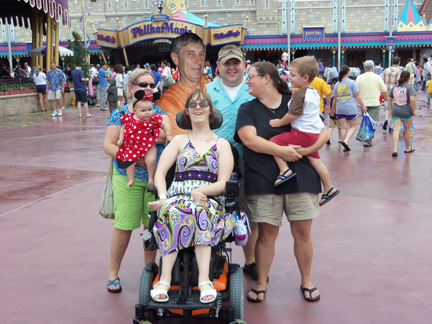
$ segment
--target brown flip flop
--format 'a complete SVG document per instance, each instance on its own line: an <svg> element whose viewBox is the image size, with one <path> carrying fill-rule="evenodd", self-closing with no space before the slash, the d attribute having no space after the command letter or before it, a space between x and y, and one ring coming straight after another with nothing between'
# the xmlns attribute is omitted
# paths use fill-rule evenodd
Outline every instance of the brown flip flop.
<svg viewBox="0 0 432 324"><path fill-rule="evenodd" d="M86 115L86 118L91 118L95 116L93 115L89 114L91 115Z"/></svg>

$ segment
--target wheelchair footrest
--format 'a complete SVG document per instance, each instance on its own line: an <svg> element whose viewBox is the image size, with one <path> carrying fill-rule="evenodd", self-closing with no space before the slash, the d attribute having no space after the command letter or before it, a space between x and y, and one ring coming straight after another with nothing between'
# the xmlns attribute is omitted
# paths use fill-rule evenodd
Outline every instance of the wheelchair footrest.
<svg viewBox="0 0 432 324"><path fill-rule="evenodd" d="M216 308L216 303L217 297L214 302L210 303L204 304L200 302L200 291L196 290L192 291L191 295L185 294L179 296L179 292L171 290L168 293L169 297L169 301L164 303L157 302L150 300L148 307L148 309L176 309L191 310L212 308Z"/></svg>

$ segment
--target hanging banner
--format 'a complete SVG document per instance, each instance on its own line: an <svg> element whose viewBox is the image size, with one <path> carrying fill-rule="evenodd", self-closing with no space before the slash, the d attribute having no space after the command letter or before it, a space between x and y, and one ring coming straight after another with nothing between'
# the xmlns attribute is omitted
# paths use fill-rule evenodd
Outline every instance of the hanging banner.
<svg viewBox="0 0 432 324"><path fill-rule="evenodd" d="M384 23L384 32L388 32L389 28L389 0L385 0L385 13L384 18L385 16Z"/></svg>
<svg viewBox="0 0 432 324"><path fill-rule="evenodd" d="M295 0L292 0L290 1L291 5L291 10L290 14L291 22L291 35L294 35L295 33Z"/></svg>
<svg viewBox="0 0 432 324"><path fill-rule="evenodd" d="M342 14L341 12L342 18L342 22L341 33L346 33L346 0L342 0Z"/></svg>
<svg viewBox="0 0 432 324"><path fill-rule="evenodd" d="M333 33L338 33L338 0L333 0Z"/></svg>
<svg viewBox="0 0 432 324"><path fill-rule="evenodd" d="M302 31L304 41L316 41L321 40L322 42L325 38L325 27L323 26L319 26L321 27L303 27L303 33Z"/></svg>
<svg viewBox="0 0 432 324"><path fill-rule="evenodd" d="M395 43L396 37L386 37L387 39L387 43L386 43L388 51L391 52L393 51L395 47Z"/></svg>

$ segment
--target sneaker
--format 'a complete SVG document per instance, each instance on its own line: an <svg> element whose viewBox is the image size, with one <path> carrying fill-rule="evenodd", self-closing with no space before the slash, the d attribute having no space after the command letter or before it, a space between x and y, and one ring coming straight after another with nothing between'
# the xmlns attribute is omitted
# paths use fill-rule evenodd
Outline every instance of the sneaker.
<svg viewBox="0 0 432 324"><path fill-rule="evenodd" d="M329 139L326 143L327 145L331 145L331 143Z"/></svg>
<svg viewBox="0 0 432 324"><path fill-rule="evenodd" d="M57 111L54 111L51 115L52 117L56 117L57 115Z"/></svg>
<svg viewBox="0 0 432 324"><path fill-rule="evenodd" d="M388 120L385 120L384 124L383 125L383 130L387 130Z"/></svg>
<svg viewBox="0 0 432 324"><path fill-rule="evenodd" d="M58 116L62 116L62 109L59 109L58 114Z"/></svg>
<svg viewBox="0 0 432 324"><path fill-rule="evenodd" d="M67 108L64 106L62 106L62 109L65 110Z"/></svg>

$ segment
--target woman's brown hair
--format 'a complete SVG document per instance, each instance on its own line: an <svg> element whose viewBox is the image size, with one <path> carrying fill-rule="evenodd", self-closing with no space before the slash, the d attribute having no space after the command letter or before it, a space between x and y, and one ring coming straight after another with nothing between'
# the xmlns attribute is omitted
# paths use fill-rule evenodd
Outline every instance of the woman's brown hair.
<svg viewBox="0 0 432 324"><path fill-rule="evenodd" d="M402 73L400 75L398 82L399 85L403 85L402 84L407 82L410 78L410 72L406 71L402 71Z"/></svg>
<svg viewBox="0 0 432 324"><path fill-rule="evenodd" d="M275 65L269 62L260 62L252 64L254 65L251 66L256 69L257 73L257 74L262 76L269 75L273 83L273 85L277 90L280 94L291 94L291 92L286 81L279 76L279 72Z"/></svg>
<svg viewBox="0 0 432 324"><path fill-rule="evenodd" d="M191 100L197 97L198 100L204 100L208 103L210 111L209 112L209 121L210 127L211 127L214 121L217 116L211 99L209 95L208 94L201 91L201 90L197 88L188 94L185 104L185 111L183 114L183 120L186 124L190 126L191 124L191 120L189 115L186 111L188 110L188 106Z"/></svg>

